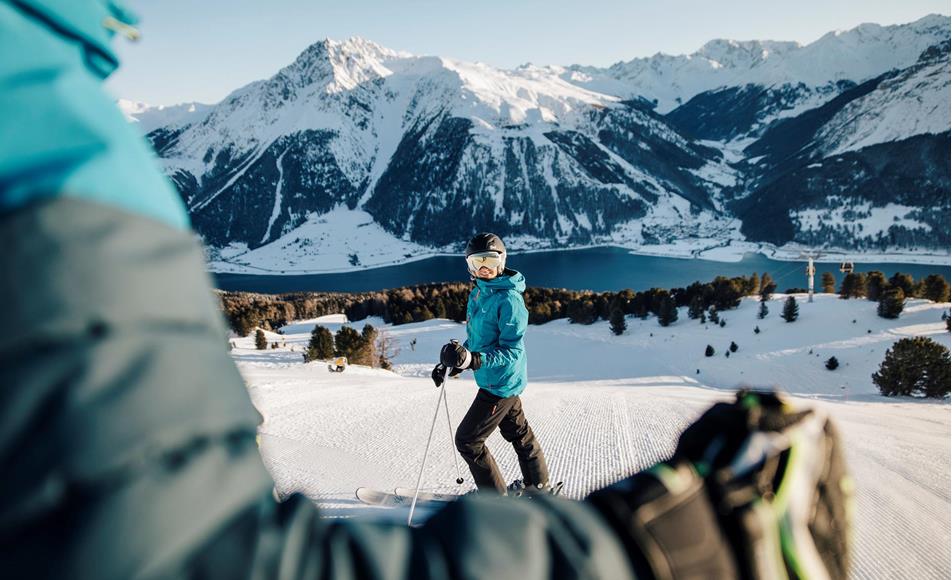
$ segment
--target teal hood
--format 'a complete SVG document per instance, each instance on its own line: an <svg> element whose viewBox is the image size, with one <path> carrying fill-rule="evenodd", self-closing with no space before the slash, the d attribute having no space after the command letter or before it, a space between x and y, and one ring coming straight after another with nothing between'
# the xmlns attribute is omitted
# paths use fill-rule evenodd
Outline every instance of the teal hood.
<svg viewBox="0 0 952 580"><path fill-rule="evenodd" d="M521 394L527 383L527 361L524 338L528 322L528 314L522 295L526 288L525 279L521 273L508 269L500 276L491 280L475 279L475 285L470 294L467 307L467 348L482 355L482 366L474 373L478 386L502 398Z"/></svg>
<svg viewBox="0 0 952 580"><path fill-rule="evenodd" d="M110 95L102 90L102 80L115 70L119 62L110 44L114 29L129 31L133 19L116 0L20 0L0 3L0 181L0 214L12 212L31 204L63 197L77 198L130 212L185 230L189 223L182 199L169 180L156 170L155 154L142 136L123 116Z"/></svg>

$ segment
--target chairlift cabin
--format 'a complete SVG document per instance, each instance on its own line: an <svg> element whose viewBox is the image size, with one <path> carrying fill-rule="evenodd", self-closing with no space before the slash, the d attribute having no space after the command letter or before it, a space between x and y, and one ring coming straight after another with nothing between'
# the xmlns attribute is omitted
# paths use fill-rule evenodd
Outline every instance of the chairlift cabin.
<svg viewBox="0 0 952 580"><path fill-rule="evenodd" d="M841 273L850 274L854 272L854 266L853 262L841 262L839 269Z"/></svg>

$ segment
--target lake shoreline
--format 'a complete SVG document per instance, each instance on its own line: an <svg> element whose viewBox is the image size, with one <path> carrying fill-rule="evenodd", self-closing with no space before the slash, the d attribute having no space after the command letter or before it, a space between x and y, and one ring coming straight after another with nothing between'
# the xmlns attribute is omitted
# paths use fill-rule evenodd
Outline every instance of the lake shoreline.
<svg viewBox="0 0 952 580"><path fill-rule="evenodd" d="M725 245L703 246L696 240L686 240L683 244L679 243L654 246L640 246L636 248L615 244L596 244L563 248L537 248L515 249L510 252L510 258L549 252L571 252L598 249L613 249L622 250L634 256L655 257L723 263L741 262L750 255L758 254L775 261L788 262L806 261L800 255L808 250L804 247L789 245L778 248L772 245L747 242L730 242ZM210 274L286 276L302 276L352 273L397 266L434 258L459 257L460 253L434 252L367 265L358 265L347 268L309 269L273 269L247 264L240 264L220 259L207 263ZM861 263L912 264L930 266L951 266L952 258L951 254L903 253L865 253L843 250L825 250L815 262L833 264L847 261Z"/></svg>
<svg viewBox="0 0 952 580"><path fill-rule="evenodd" d="M636 254L625 248L601 246L597 247L513 253L509 258L509 266L523 273L529 286L599 291L642 290L653 287L664 288L685 287L696 281L707 282L718 276L748 276L754 273L770 273L778 285L778 290L806 287L805 261L776 259L760 253L747 253L736 261L720 261L698 258ZM274 294L303 291L328 292L364 292L442 282L470 282L465 263L458 254L441 254L409 260L401 264L367 269L314 274L228 273L213 273L217 287L223 290L257 292ZM889 276L898 271L907 272L918 278L936 273L949 278L949 265L921 264L906 262L871 262L854 260L857 272L880 270ZM835 256L835 261L817 261L816 288L820 289L820 277L825 272L831 272L839 283L841 261L851 261L845 256Z"/></svg>

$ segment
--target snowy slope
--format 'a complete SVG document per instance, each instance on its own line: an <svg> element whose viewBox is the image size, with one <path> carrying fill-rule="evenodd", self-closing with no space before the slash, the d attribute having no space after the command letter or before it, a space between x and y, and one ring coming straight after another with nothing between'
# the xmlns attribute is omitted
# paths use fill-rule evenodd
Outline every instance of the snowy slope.
<svg viewBox="0 0 952 580"><path fill-rule="evenodd" d="M756 320L757 302L746 299L739 309L724 313L727 327L705 327L685 317L665 330L653 320L630 319L626 335L613 337L604 322L582 327L557 321L527 330L530 385L523 397L530 422L543 443L553 476L566 482L566 494L575 499L661 459L673 450L678 433L711 403L726 398L737 384L780 384L803 404L814 404L831 414L843 433L848 461L859 485L853 578L945 578L949 577L950 507L950 420L948 403L878 397L869 379L889 345L902 336L924 335L950 346L940 315L949 306L911 300L901 318L892 322L875 317L875 303L818 295L814 304L801 303L801 319L789 325L778 317L783 296L777 295L765 320ZM353 323L359 330L367 321L384 330L400 348L395 373L352 366L343 374L328 373L323 363L302 364L299 356L316 321L336 332L346 318L339 315L290 324L281 335L268 333L268 338L285 344L277 350L254 351L252 338L233 339L237 346L233 353L264 421L260 429L262 454L280 493L302 492L318 503L329 517L359 516L400 520L407 512L372 509L355 502L352 491L359 486L392 487L414 485L437 393L427 376L441 344L466 335L462 324L436 320L387 328L378 319ZM432 489L456 490L452 442L441 422L436 430L423 485ZM448 398L453 421L459 421L477 391L469 373L451 383ZM507 479L518 477L518 465L512 451L497 433L488 442ZM842 364L836 372L827 371L821 363L834 354ZM728 359L722 354L732 339L741 347ZM714 358L702 357L707 343L719 351Z"/></svg>
<svg viewBox="0 0 952 580"><path fill-rule="evenodd" d="M950 91L949 47L948 43L926 52L915 65L905 69L885 80L871 93L846 105L818 132L816 139L821 145L825 157L878 144L906 139L916 135L947 133L950 129Z"/></svg>

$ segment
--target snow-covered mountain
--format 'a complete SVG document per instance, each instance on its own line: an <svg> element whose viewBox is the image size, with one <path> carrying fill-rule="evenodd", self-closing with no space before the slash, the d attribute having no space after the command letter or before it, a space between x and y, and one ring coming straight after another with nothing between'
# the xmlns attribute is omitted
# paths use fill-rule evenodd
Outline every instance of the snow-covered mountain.
<svg viewBox="0 0 952 580"><path fill-rule="evenodd" d="M147 134L188 205L194 225L211 247L226 256L264 251L287 258L321 252L314 224L326 215L367 215L390 236L390 244L435 249L456 247L467 232L491 228L522 248L608 243L637 247L689 238L744 239L781 244L795 242L859 249L948 249L949 17L931 16L903 26L863 25L848 32L830 33L814 43L712 41L688 57L660 55L603 68L525 66L512 70L390 50L363 39L317 42L274 76L242 87L214 107L163 111L169 118ZM809 178L826 158L860 157L853 173L833 175L836 195L850 197L850 208L822 223L809 217L834 202L834 188ZM870 158L887 159L899 150L920 162L870 171ZM779 177L788 175L803 191L777 205ZM896 222L869 219L885 211ZM146 110L136 116L146 131ZM861 232L854 224L879 224Z"/></svg>
<svg viewBox="0 0 952 580"><path fill-rule="evenodd" d="M160 127L194 123L200 121L213 106L196 102L186 103L170 106L155 105L123 99L118 99L117 104L128 121L136 124L139 129L146 134Z"/></svg>
<svg viewBox="0 0 952 580"><path fill-rule="evenodd" d="M923 51L937 43L949 39L949 17L930 15L910 24L886 26L868 23L846 31L834 31L807 45L791 42L716 39L707 43L695 53L675 56L660 54L616 64L606 69L579 66L569 67L563 75L584 86L603 87L613 94L626 91L628 95L646 96L657 102L658 112L667 113L701 93L725 87L738 87L750 84L771 87L804 85L809 88L834 87L842 82L857 83L892 69L903 68L915 62Z"/></svg>

